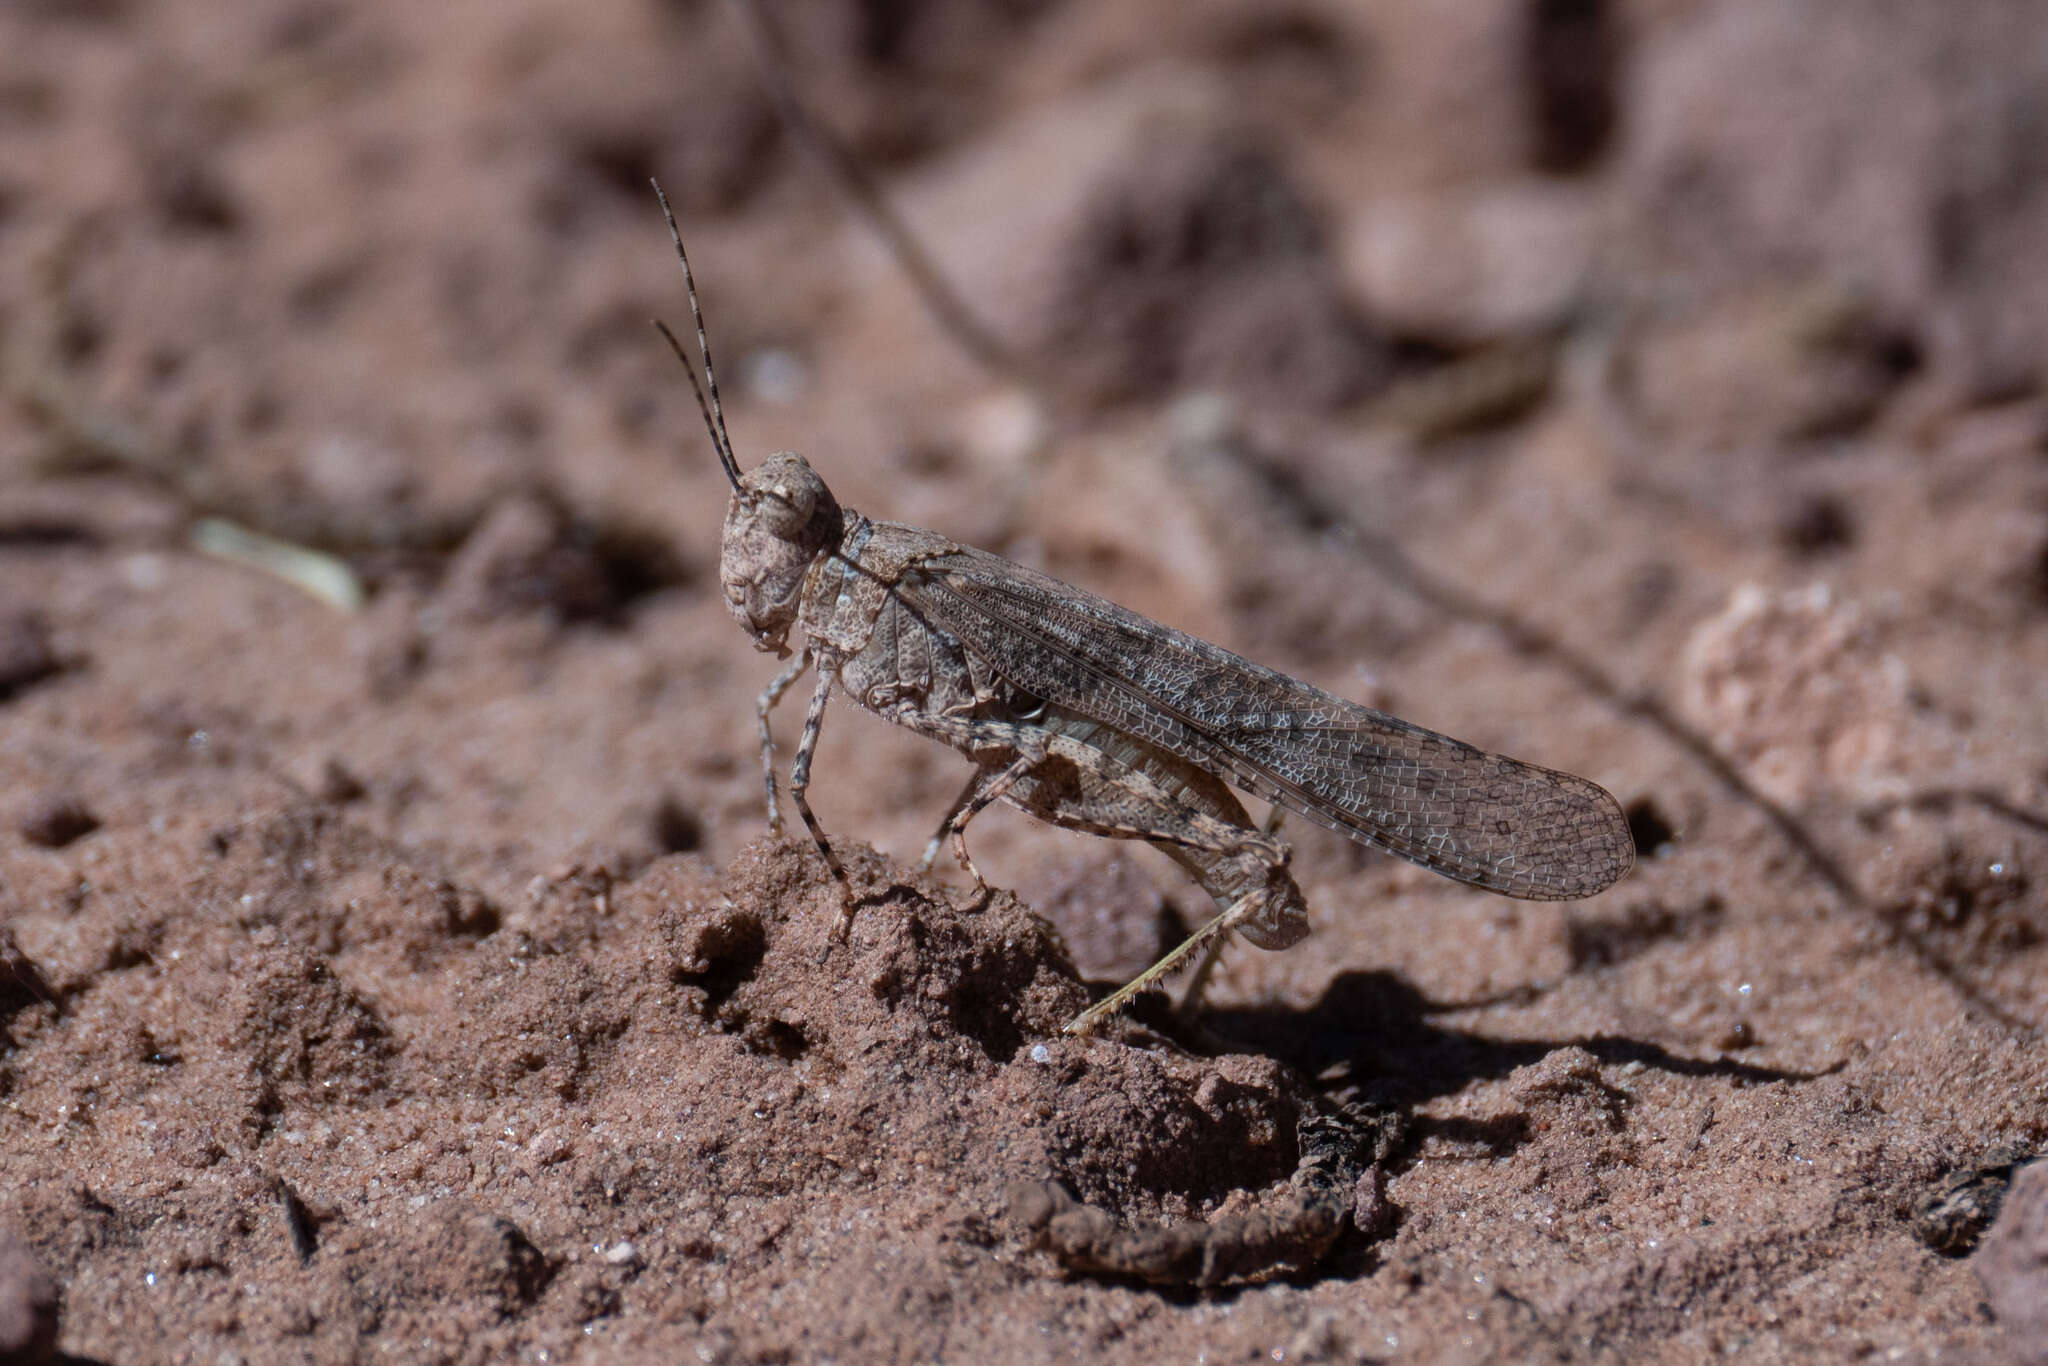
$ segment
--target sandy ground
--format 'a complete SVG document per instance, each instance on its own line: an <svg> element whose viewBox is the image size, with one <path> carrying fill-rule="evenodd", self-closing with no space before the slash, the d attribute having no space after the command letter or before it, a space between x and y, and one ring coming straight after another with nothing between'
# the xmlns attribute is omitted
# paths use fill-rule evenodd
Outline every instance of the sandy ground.
<svg viewBox="0 0 2048 1366"><path fill-rule="evenodd" d="M841 185L781 124L735 13L713 4L23 0L0 10L0 1354L107 1362L662 1361L2044 1360L2048 1183L2030 1170L1977 1252L2003 1180L2048 1134L2048 627L2048 10L2028 0L1850 4L1681 0L773 6L785 79L894 203L990 339L944 325ZM1471 891L1298 822L1289 828L1315 934L1283 954L1233 946L1194 1022L1152 1006L1105 1039L1058 1036L1091 991L1130 976L1207 903L1162 856L990 811L973 833L996 895L914 862L966 764L841 702L827 718L812 795L864 898L848 944L826 951L838 894L806 843L766 839L752 707L773 669L727 617L715 576L725 490L684 383L646 320L688 316L647 176L669 186L698 266L741 460L802 448L849 507L942 529L1415 722L1604 783L1628 808L1640 858L1627 880L1586 903L1527 904ZM1313 1121L1357 1102L1389 1121L1327 1243L1211 1287L1089 1268L1017 1217L1015 1183L1058 1183L1130 1248L1185 1220L1196 1248L1288 1222ZM239 530L318 554L266 569Z"/></svg>

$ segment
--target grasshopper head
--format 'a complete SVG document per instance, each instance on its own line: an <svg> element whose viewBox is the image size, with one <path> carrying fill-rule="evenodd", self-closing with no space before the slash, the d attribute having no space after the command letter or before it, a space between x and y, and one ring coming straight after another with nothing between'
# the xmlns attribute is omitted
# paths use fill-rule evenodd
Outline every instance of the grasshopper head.
<svg viewBox="0 0 2048 1366"><path fill-rule="evenodd" d="M688 259L668 201L656 183L655 190L682 266L703 365L703 382L699 384L694 365L673 332L657 320L655 325L685 370L715 452L734 494L723 527L720 579L729 610L754 639L757 649L787 656L787 634L798 618L805 575L818 556L838 545L844 521L840 507L820 477L798 452L776 452L747 474L740 474L724 419L704 321Z"/></svg>
<svg viewBox="0 0 2048 1366"><path fill-rule="evenodd" d="M815 558L838 543L843 525L841 509L821 478L799 453L786 451L773 454L741 478L724 521L720 577L729 610L754 638L758 649L787 654L786 636L797 618L804 578Z"/></svg>

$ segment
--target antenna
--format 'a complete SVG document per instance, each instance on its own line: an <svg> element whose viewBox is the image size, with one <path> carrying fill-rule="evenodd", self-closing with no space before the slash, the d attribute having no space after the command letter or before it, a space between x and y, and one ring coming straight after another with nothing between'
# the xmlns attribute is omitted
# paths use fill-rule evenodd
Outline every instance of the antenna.
<svg viewBox="0 0 2048 1366"><path fill-rule="evenodd" d="M658 318L653 322L684 367L702 416L727 478L736 493L740 488L740 476L724 420L705 326L691 270L676 221L666 197L658 183L651 181L670 231L685 277L687 293L696 328L698 344L703 363L704 383L699 384L696 368L669 327ZM708 403L705 391L708 385Z"/></svg>

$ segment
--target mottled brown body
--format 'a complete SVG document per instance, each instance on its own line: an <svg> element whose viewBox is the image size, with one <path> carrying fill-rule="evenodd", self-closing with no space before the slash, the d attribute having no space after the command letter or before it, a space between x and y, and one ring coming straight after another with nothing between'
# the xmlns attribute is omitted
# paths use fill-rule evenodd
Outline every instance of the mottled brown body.
<svg viewBox="0 0 2048 1366"><path fill-rule="evenodd" d="M1308 933L1305 904L1289 873L1286 846L1251 829L1247 812L1221 781L1195 764L1018 688L986 654L967 650L958 636L937 626L917 606L958 557L980 554L920 527L867 521L851 513L837 554L817 558L808 576L797 622L820 674L862 707L960 749L978 768L941 834L953 833L961 860L969 865L961 833L974 811L998 796L1053 824L1107 837L1149 838L1190 872L1223 910L1245 902L1233 927L1261 948L1287 948Z"/></svg>
<svg viewBox="0 0 2048 1366"><path fill-rule="evenodd" d="M1306 907L1288 866L1289 846L1253 824L1229 785L1469 884L1532 900L1589 896L1612 884L1634 860L1626 819L1610 794L1590 781L1492 754L1321 691L1033 570L918 527L869 520L840 506L801 454L779 451L742 476L726 436L700 316L707 386L691 381L734 493L724 524L720 576L728 607L761 649L794 659L763 693L758 710L770 826L780 828L769 711L808 667L818 675L790 772L791 799L847 896L835 937L850 927L851 886L805 798L824 709L835 691L879 716L960 750L976 767L925 856L945 837L981 886L963 834L976 813L1003 799L1059 827L1153 842L1190 873L1218 905L1220 914L1149 970L1069 1025L1070 1033L1088 1031L1146 985L1205 950L1191 995L1231 929L1263 948L1286 948L1308 933Z"/></svg>
<svg viewBox="0 0 2048 1366"><path fill-rule="evenodd" d="M887 719L959 749L977 767L926 856L949 834L958 857L981 882L963 841L967 822L994 800L1003 799L1053 824L1107 837L1147 839L1172 856L1212 896L1224 921L1171 956L1162 973L1231 927L1262 948L1286 948L1308 933L1305 901L1287 868L1288 846L1253 827L1241 803L1216 775L1182 757L1020 687L988 652L971 649L922 606L963 562L1002 572L1022 569L915 526L871 521L837 506L802 456L782 451L744 478L727 520L722 573L734 612L767 649L782 649L792 628L803 642L792 664L764 695L759 713L771 824L780 825L767 713L806 666L817 669L819 683L792 773L792 795L822 849L831 854L803 797L824 700L834 691ZM836 532L836 543L813 554L789 613L789 546L807 547ZM801 526L815 532L782 539L760 535L762 504L792 526L796 507L809 508Z"/></svg>

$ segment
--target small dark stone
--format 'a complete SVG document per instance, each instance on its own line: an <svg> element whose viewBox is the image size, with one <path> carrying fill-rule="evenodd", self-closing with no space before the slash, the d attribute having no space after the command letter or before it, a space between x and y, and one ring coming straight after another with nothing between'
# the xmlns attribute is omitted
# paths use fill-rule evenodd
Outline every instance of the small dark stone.
<svg viewBox="0 0 2048 1366"><path fill-rule="evenodd" d="M68 794L44 796L35 802L21 820L17 829L25 840L40 847L54 849L66 846L100 828L101 822L80 800Z"/></svg>

